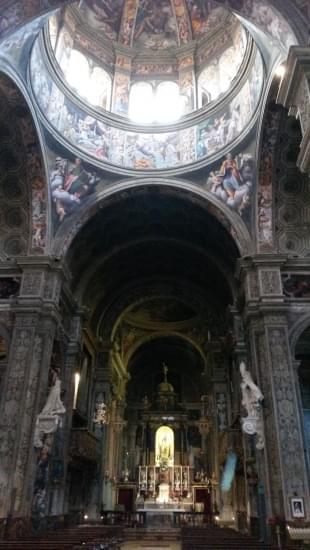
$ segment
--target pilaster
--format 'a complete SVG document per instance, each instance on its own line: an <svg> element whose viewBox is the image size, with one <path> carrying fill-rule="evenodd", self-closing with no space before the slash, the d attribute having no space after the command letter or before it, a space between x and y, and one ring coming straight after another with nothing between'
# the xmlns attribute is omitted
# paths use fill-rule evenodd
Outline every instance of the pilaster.
<svg viewBox="0 0 310 550"><path fill-rule="evenodd" d="M263 409L265 440L265 447L263 451L258 451L258 459L263 467L261 473L265 479L266 501L267 514L271 517L277 516L288 521L292 521L291 498L296 497L304 498L306 519L309 519L310 512L309 491L303 447L302 428L295 376L288 338L288 318L282 290L281 275L281 267L285 262L285 258L280 256L270 257L262 255L240 261L240 275L244 283L245 290L244 323L250 340L252 363L250 367L264 396Z"/></svg>
<svg viewBox="0 0 310 550"><path fill-rule="evenodd" d="M0 462L1 482L0 517L24 517L30 515L36 458L34 450L33 439L36 416L41 408L46 397L49 368L55 332L60 319L58 306L61 286L64 278L64 268L52 258L29 258L19 258L16 263L21 272L21 285L19 294L12 303L10 310L14 319L13 331L1 405L0 435L1 439Z"/></svg>

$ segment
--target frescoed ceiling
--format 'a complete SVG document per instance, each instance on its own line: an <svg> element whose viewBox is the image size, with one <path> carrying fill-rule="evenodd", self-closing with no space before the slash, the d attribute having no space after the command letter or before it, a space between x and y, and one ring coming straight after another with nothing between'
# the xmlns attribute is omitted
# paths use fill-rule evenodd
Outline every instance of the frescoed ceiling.
<svg viewBox="0 0 310 550"><path fill-rule="evenodd" d="M209 1L201 0L85 0L76 4L74 10L82 16L82 20L97 34L104 34L107 38L129 46L143 47L149 49L165 49L187 43L215 29L229 14L228 10Z"/></svg>

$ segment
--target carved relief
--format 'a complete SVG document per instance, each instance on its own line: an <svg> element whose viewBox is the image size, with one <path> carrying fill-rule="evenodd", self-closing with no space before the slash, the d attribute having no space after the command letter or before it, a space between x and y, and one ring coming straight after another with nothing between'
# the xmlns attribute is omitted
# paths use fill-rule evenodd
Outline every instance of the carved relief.
<svg viewBox="0 0 310 550"><path fill-rule="evenodd" d="M32 425L35 403L36 402L35 398L37 391L38 381L43 348L43 335L36 335L34 341L32 356L31 368L25 399L23 403L22 432L23 435L20 443L13 482L13 484L15 491L15 498L14 507L15 511L19 512L22 504L22 497L26 487L26 479L25 479L29 453L32 447L31 445Z"/></svg>
<svg viewBox="0 0 310 550"><path fill-rule="evenodd" d="M272 390L270 382L270 375L267 360L266 340L264 334L256 334L255 341L262 389L264 393L264 408L263 412L265 432L265 437L266 441L265 450L267 469L269 473L270 484L268 484L268 489L270 493L271 501L271 508L269 512L272 514L281 514L282 508L279 498L281 493L281 477L280 462L277 440L277 436L273 414L273 401Z"/></svg>
<svg viewBox="0 0 310 550"><path fill-rule="evenodd" d="M298 495L300 497L306 497L306 482L304 474L305 470L303 455L303 449L300 432L296 402L294 383L288 359L289 350L284 327L269 329L268 337L272 364L272 370L273 384L275 395L274 406L279 432L279 441L281 452L282 473L284 489L287 498Z"/></svg>
<svg viewBox="0 0 310 550"><path fill-rule="evenodd" d="M1 439L0 452L0 514L6 516L6 495L8 487L10 475L12 472L12 459L18 431L19 421L19 412L21 407L24 389L24 379L26 371L27 361L32 341L32 331L28 329L23 328L16 329L15 336L12 343L13 355L6 388L6 399L4 404L0 427L0 435Z"/></svg>
<svg viewBox="0 0 310 550"><path fill-rule="evenodd" d="M35 296L40 295L41 291L41 283L43 278L43 274L41 271L37 270L37 271L28 272L24 273L22 284L22 288L21 293L23 295Z"/></svg>
<svg viewBox="0 0 310 550"><path fill-rule="evenodd" d="M249 298L251 299L255 299L259 297L259 291L258 280L256 271L253 270L248 272L248 290Z"/></svg>
<svg viewBox="0 0 310 550"><path fill-rule="evenodd" d="M264 295L282 294L280 275L278 270L261 270L259 271L261 290Z"/></svg>

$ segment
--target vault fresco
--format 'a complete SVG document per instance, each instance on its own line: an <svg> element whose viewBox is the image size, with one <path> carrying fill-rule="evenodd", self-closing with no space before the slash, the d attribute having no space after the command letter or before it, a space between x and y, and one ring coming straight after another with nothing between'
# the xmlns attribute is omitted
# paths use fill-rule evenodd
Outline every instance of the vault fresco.
<svg viewBox="0 0 310 550"><path fill-rule="evenodd" d="M244 130L252 120L259 101L263 83L263 71L261 55L258 51L249 78L235 97L227 104L219 108L215 114L206 118L203 123L173 132L131 132L112 127L98 118L77 107L51 80L40 54L39 43L35 44L31 61L31 79L34 92L42 114L56 131L69 143L104 164L109 163L117 167L139 170L158 170L183 166L199 160L206 159L232 143Z"/></svg>

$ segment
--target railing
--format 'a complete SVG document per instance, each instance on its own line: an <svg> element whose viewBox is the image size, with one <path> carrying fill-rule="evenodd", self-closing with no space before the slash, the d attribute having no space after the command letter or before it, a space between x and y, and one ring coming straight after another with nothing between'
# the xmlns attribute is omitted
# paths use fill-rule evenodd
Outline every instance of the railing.
<svg viewBox="0 0 310 550"><path fill-rule="evenodd" d="M142 511L136 512L114 511L110 510L106 510L101 513L102 524L107 525L121 525L129 527L146 527L146 512Z"/></svg>
<svg viewBox="0 0 310 550"><path fill-rule="evenodd" d="M97 462L100 458L100 444L97 438L86 428L72 428L71 432L70 451L70 455L90 460L90 461Z"/></svg>
<svg viewBox="0 0 310 550"><path fill-rule="evenodd" d="M205 525L207 524L214 523L213 515L203 512L182 512L174 511L173 514L173 524L175 527L190 526L192 527Z"/></svg>

